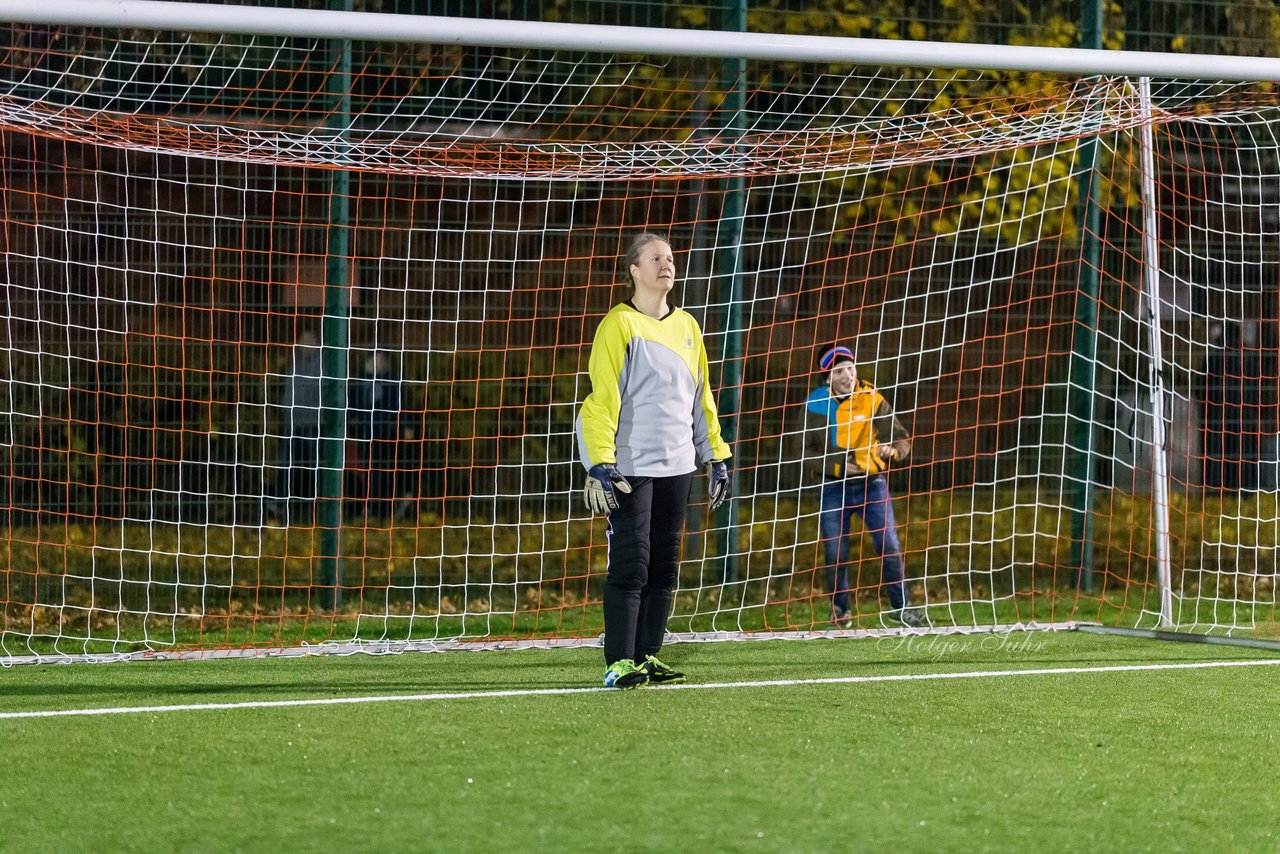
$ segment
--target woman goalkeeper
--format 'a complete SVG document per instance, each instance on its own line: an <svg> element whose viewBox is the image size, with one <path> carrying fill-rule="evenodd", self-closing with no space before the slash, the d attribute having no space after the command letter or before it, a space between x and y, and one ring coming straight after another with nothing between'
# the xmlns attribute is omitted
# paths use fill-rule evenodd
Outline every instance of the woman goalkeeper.
<svg viewBox="0 0 1280 854"><path fill-rule="evenodd" d="M605 686L626 689L646 684L682 681L684 676L658 661L678 572L681 539L693 476L699 466L706 465L712 510L729 495L728 447L722 438L708 376L708 362L699 324L687 313L667 301L677 277L672 248L665 238L647 232L633 240L626 255L626 268L634 291L630 299L614 307L599 324L591 347L589 369L592 390L584 402L576 423L580 457L588 473L584 498L592 512L608 514L608 565L603 599L604 621Z"/></svg>

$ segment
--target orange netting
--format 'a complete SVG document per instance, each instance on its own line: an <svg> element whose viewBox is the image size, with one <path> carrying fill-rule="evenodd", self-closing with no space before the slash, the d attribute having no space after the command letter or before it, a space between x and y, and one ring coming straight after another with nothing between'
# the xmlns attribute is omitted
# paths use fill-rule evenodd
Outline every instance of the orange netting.
<svg viewBox="0 0 1280 854"><path fill-rule="evenodd" d="M602 315L626 295L618 253L639 230L669 234L682 272L676 300L701 321L720 405L733 440L736 498L725 515L707 515L703 480L696 480L672 632L808 632L833 629L821 506L803 441L805 397L823 382L817 351L841 341L901 415L915 448L889 475L910 598L939 629L1085 620L1153 627L1161 615L1152 444L1168 436L1173 620L1183 628L1275 632L1277 402L1274 190L1280 170L1273 96L1262 88L1162 81L1149 114L1128 81L750 65L742 87L712 63L356 44L349 113L338 115L331 49L304 40L161 37L126 41L111 33L9 27L0 39L0 243L5 275L0 656L335 644L338 649L594 638L600 633L605 524L584 511L572 422L587 391L586 351ZM886 626L883 562L854 522L849 562L853 627ZM1158 258L1144 251L1139 143L1154 125ZM1079 219L1086 150L1097 143L1099 218ZM1166 424L1157 431L1152 394L1159 387ZM1152 371L1153 333L1164 344L1161 370ZM1146 297L1144 260L1161 271ZM722 110L738 96L744 108L734 122Z"/></svg>

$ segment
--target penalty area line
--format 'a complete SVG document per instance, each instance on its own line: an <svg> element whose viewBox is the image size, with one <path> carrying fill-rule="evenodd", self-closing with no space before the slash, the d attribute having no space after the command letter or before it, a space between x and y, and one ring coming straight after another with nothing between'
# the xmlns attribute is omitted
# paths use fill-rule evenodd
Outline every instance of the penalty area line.
<svg viewBox="0 0 1280 854"><path fill-rule="evenodd" d="M173 712L289 708L401 702L429 702L447 700L574 695L600 693L619 693L614 688L597 687L425 693L419 694L238 702L0 712L0 720L168 713ZM1107 673L1181 670L1280 665L1280 659L1247 659L1237 660L1081 667L998 670L767 680L736 682L688 683L647 687L647 691L704 690L929 681Z"/></svg>

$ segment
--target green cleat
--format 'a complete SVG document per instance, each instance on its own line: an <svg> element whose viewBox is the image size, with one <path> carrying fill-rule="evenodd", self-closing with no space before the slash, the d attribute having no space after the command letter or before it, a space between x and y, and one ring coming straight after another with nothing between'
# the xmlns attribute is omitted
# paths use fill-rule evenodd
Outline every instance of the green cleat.
<svg viewBox="0 0 1280 854"><path fill-rule="evenodd" d="M685 674L676 671L663 663L653 656L646 656L645 660L641 667L647 676L647 681L652 684L664 684L677 683L685 681Z"/></svg>
<svg viewBox="0 0 1280 854"><path fill-rule="evenodd" d="M623 690L637 688L647 683L649 679L648 671L637 667L631 659L623 659L613 663L606 671L603 679L605 687L615 688Z"/></svg>

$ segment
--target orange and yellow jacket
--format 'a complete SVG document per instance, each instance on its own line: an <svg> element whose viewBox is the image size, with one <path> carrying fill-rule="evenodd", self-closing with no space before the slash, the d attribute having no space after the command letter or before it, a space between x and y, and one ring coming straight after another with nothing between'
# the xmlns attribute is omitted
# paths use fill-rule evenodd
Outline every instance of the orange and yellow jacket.
<svg viewBox="0 0 1280 854"><path fill-rule="evenodd" d="M849 395L837 398L825 383L813 391L806 400L805 447L805 469L812 474L820 473L824 479L871 476L882 473L890 463L875 452L878 445L892 444L897 461L904 460L910 453L912 440L885 397L869 382L858 379Z"/></svg>

